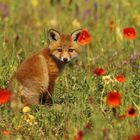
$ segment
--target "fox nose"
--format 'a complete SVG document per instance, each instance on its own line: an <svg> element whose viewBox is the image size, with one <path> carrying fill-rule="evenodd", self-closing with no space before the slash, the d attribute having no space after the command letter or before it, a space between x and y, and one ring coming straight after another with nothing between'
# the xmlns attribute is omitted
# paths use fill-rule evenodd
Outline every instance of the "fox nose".
<svg viewBox="0 0 140 140"><path fill-rule="evenodd" d="M63 61L66 62L69 60L67 58L63 58Z"/></svg>

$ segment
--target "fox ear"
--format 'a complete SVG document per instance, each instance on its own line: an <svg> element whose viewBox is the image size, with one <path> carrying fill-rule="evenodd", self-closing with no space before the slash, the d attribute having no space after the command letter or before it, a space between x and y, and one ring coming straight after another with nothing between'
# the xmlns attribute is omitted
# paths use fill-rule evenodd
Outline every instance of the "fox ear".
<svg viewBox="0 0 140 140"><path fill-rule="evenodd" d="M77 29L79 30L75 30L75 31L71 33L71 36L73 41L77 41L79 36L80 36L80 35L82 31L82 29Z"/></svg>
<svg viewBox="0 0 140 140"><path fill-rule="evenodd" d="M53 29L50 29L48 32L48 38L49 42L54 42L60 39L60 33L57 31Z"/></svg>

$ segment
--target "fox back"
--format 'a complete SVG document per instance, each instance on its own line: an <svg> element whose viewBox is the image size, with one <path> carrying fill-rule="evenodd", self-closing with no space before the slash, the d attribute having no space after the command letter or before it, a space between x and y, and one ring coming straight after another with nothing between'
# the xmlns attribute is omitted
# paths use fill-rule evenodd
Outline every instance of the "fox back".
<svg viewBox="0 0 140 140"><path fill-rule="evenodd" d="M78 40L79 35L81 34L81 30L80 29L75 31L70 35L66 34L61 34L57 31L51 28L48 32L48 46L40 51L39 53L33 55L24 61L18 68L16 72L15 72L10 80L8 88L13 92L14 87L13 84L15 80L18 84L18 92L17 94L13 93L11 101L13 109L15 107L17 102L16 100L20 98L22 105L29 105L43 103L51 104L52 102L52 95L54 88L54 86L56 79L61 71L62 71L64 67L69 61L77 56L78 56L81 51L81 47L77 40Z"/></svg>

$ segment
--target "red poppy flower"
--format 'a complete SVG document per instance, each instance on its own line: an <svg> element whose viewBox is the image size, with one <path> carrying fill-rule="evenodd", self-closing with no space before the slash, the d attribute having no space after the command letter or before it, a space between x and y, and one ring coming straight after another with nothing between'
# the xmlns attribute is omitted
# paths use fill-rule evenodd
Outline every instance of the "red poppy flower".
<svg viewBox="0 0 140 140"><path fill-rule="evenodd" d="M86 45L87 44L91 41L91 37L87 30L83 29L83 30L78 38L78 42L82 45Z"/></svg>
<svg viewBox="0 0 140 140"><path fill-rule="evenodd" d="M79 138L80 137L83 137L84 135L84 133L81 129L78 133Z"/></svg>
<svg viewBox="0 0 140 140"><path fill-rule="evenodd" d="M116 107L120 105L121 103L121 94L120 93L115 91L116 92L109 92L107 96L107 104L113 107Z"/></svg>
<svg viewBox="0 0 140 140"><path fill-rule="evenodd" d="M127 116L130 117L136 117L138 115L136 109L134 107L130 107L127 112Z"/></svg>
<svg viewBox="0 0 140 140"><path fill-rule="evenodd" d="M102 68L95 68L95 70L93 72L95 75L100 76L105 74L105 70Z"/></svg>
<svg viewBox="0 0 140 140"><path fill-rule="evenodd" d="M2 131L2 134L5 136L7 136L11 133L7 130L3 130L5 131Z"/></svg>
<svg viewBox="0 0 140 140"><path fill-rule="evenodd" d="M77 137L75 138L73 139L75 140L82 140L82 137Z"/></svg>
<svg viewBox="0 0 140 140"><path fill-rule="evenodd" d="M128 28L124 28L123 31L124 37L126 37L128 39L132 39L132 40L136 39L137 35L135 28L131 27L126 27Z"/></svg>
<svg viewBox="0 0 140 140"><path fill-rule="evenodd" d="M120 75L116 77L116 79L117 81L122 83L126 81L125 76L124 75Z"/></svg>
<svg viewBox="0 0 140 140"><path fill-rule="evenodd" d="M82 140L82 139L84 135L84 133L81 129L78 133L78 137L77 137L73 140Z"/></svg>
<svg viewBox="0 0 140 140"><path fill-rule="evenodd" d="M86 129L90 130L92 126L93 125L89 122L88 122L85 127Z"/></svg>
<svg viewBox="0 0 140 140"><path fill-rule="evenodd" d="M9 101L11 96L11 94L8 90L4 89L0 89L0 104L3 104Z"/></svg>
<svg viewBox="0 0 140 140"><path fill-rule="evenodd" d="M129 140L140 140L140 134L136 134L138 135L134 135L130 137L129 136Z"/></svg>

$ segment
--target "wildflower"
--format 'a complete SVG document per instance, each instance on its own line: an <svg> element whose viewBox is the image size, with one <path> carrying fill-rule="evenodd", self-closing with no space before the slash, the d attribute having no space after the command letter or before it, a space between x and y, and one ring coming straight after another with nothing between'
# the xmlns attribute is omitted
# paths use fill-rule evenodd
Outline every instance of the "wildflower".
<svg viewBox="0 0 140 140"><path fill-rule="evenodd" d="M31 122L32 121L36 118L32 115L28 114L28 118Z"/></svg>
<svg viewBox="0 0 140 140"><path fill-rule="evenodd" d="M87 18L91 16L91 10L90 9L86 9L85 12L84 16Z"/></svg>
<svg viewBox="0 0 140 140"><path fill-rule="evenodd" d="M6 130L2 131L2 134L5 136L9 136L10 135L10 131Z"/></svg>
<svg viewBox="0 0 140 140"><path fill-rule="evenodd" d="M113 81L110 75L105 75L107 76L103 76L102 79L103 80L105 84L109 84L109 83L113 82Z"/></svg>
<svg viewBox="0 0 140 140"><path fill-rule="evenodd" d="M93 4L94 11L97 12L98 8L99 4L98 6L98 2L95 1Z"/></svg>
<svg viewBox="0 0 140 140"><path fill-rule="evenodd" d="M1 1L0 4L0 16L5 17L9 16L9 7L3 3Z"/></svg>
<svg viewBox="0 0 140 140"><path fill-rule="evenodd" d="M85 45L89 43L91 41L91 37L87 30L83 29L83 30L80 35L78 39L78 41L81 45Z"/></svg>
<svg viewBox="0 0 140 140"><path fill-rule="evenodd" d="M105 74L105 70L102 68L95 68L95 70L93 72L95 75L100 76Z"/></svg>
<svg viewBox="0 0 140 140"><path fill-rule="evenodd" d="M128 63L127 59L126 61L125 59L122 63L122 64L127 65Z"/></svg>
<svg viewBox="0 0 140 140"><path fill-rule="evenodd" d="M82 140L82 138L81 137L77 137L73 140Z"/></svg>
<svg viewBox="0 0 140 140"><path fill-rule="evenodd" d="M4 89L0 89L0 104L3 104L9 101L11 96L11 94L8 90Z"/></svg>
<svg viewBox="0 0 140 140"><path fill-rule="evenodd" d="M115 91L113 92L109 92L107 96L107 104L113 107L116 107L120 105L121 103L121 94L119 92Z"/></svg>
<svg viewBox="0 0 140 140"><path fill-rule="evenodd" d="M79 21L77 20L79 19L74 19L72 22L73 27L80 28L81 25Z"/></svg>
<svg viewBox="0 0 140 140"><path fill-rule="evenodd" d="M84 135L84 133L81 129L78 133L78 134L77 138L76 136L74 140L82 140Z"/></svg>
<svg viewBox="0 0 140 140"><path fill-rule="evenodd" d="M57 21L54 17L54 19L50 19L49 24L52 26L56 26L57 25Z"/></svg>
<svg viewBox="0 0 140 140"><path fill-rule="evenodd" d="M124 28L123 31L124 37L126 37L128 39L132 39L132 40L136 39L137 35L135 28L131 27L126 27L128 28Z"/></svg>
<svg viewBox="0 0 140 140"><path fill-rule="evenodd" d="M84 135L84 133L81 129L78 133L79 137L83 137Z"/></svg>
<svg viewBox="0 0 140 140"><path fill-rule="evenodd" d="M31 111L31 109L27 106L25 106L22 110L23 113L26 113Z"/></svg>
<svg viewBox="0 0 140 140"><path fill-rule="evenodd" d="M136 63L137 59L140 57L139 53L135 51L135 52L132 53L130 57L130 62L132 63Z"/></svg>
<svg viewBox="0 0 140 140"><path fill-rule="evenodd" d="M24 117L24 120L31 125L37 123L35 121L35 117L34 116L30 114L26 114Z"/></svg>
<svg viewBox="0 0 140 140"><path fill-rule="evenodd" d="M135 135L131 136L130 135L129 140L140 140L140 134Z"/></svg>
<svg viewBox="0 0 140 140"><path fill-rule="evenodd" d="M114 20L112 19L110 19L109 26L110 30L113 31L114 31L115 25Z"/></svg>
<svg viewBox="0 0 140 140"><path fill-rule="evenodd" d="M122 120L123 120L127 117L126 116L125 114L121 115L118 117Z"/></svg>
<svg viewBox="0 0 140 140"><path fill-rule="evenodd" d="M130 107L127 112L127 117L136 117L138 115L136 109L134 107Z"/></svg>
<svg viewBox="0 0 140 140"><path fill-rule="evenodd" d="M33 7L37 7L38 3L38 0L31 0L31 3Z"/></svg>
<svg viewBox="0 0 140 140"><path fill-rule="evenodd" d="M126 80L124 75L120 75L116 77L116 81L120 82L121 83L125 82Z"/></svg>
<svg viewBox="0 0 140 140"><path fill-rule="evenodd" d="M86 129L90 130L92 126L93 125L89 122L88 122L85 127Z"/></svg>

